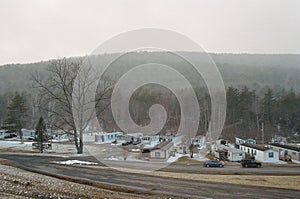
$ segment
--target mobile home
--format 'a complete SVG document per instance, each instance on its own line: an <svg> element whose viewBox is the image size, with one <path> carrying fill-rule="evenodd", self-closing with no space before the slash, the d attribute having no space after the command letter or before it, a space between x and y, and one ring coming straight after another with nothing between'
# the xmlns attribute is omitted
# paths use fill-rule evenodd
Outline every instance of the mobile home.
<svg viewBox="0 0 300 199"><path fill-rule="evenodd" d="M271 163L275 163L279 162L279 155L278 151L275 151L275 150L268 147L251 144L243 143L240 147L241 150L248 154L252 156L257 160L261 162Z"/></svg>
<svg viewBox="0 0 300 199"><path fill-rule="evenodd" d="M289 145L284 145L277 143L272 143L268 145L274 150L278 151L280 158L284 159L285 160L290 160L294 162L300 163L300 147L293 146Z"/></svg>

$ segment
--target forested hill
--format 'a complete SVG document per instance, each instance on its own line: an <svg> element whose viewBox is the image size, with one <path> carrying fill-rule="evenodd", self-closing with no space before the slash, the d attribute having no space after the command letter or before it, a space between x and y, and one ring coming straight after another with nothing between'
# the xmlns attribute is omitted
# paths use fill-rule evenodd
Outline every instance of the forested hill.
<svg viewBox="0 0 300 199"><path fill-rule="evenodd" d="M212 52L211 56L217 65L223 77L226 86L231 86L239 88L246 85L252 89L261 90L267 87L277 90L284 88L287 89L293 88L296 92L300 92L300 55L279 54L267 54L214 54ZM0 66L0 93L29 90L32 84L30 78L31 75L34 71L39 70L43 72L43 70L49 63L49 61L26 64L12 64ZM125 57L121 65L124 67L127 65L136 65L141 63L145 63L149 60L154 60L159 63L161 59L165 63L173 65L179 65L178 67L184 68L186 67L184 62L178 63L178 59L166 56L166 53L160 52L141 52ZM100 62L108 60L110 54L97 56ZM195 52L193 56L198 56ZM185 52L189 54L193 52Z"/></svg>

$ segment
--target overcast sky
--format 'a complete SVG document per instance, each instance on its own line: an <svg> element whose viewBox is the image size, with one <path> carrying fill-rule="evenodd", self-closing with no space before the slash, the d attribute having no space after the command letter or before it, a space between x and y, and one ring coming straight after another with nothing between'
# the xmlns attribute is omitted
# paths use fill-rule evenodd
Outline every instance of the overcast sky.
<svg viewBox="0 0 300 199"><path fill-rule="evenodd" d="M183 0L179 1L173 0L104 0L100 1L76 0L0 0L0 64L31 62L53 58L85 55L91 52L101 43L115 35L130 30L148 27L168 29L176 31L189 37L202 46L206 51L213 52L280 53L300 53L300 0L293 0L222 0L202 0Z"/></svg>

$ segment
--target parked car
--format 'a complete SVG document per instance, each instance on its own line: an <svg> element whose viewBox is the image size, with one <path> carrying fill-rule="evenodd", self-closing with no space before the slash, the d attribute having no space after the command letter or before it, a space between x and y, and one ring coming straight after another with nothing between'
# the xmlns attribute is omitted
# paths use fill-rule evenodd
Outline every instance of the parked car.
<svg viewBox="0 0 300 199"><path fill-rule="evenodd" d="M122 143L122 146L127 146L132 144L133 142L131 140L130 142L126 142Z"/></svg>
<svg viewBox="0 0 300 199"><path fill-rule="evenodd" d="M205 161L203 166L206 167L224 167L224 162L215 160L207 160L209 161Z"/></svg>
<svg viewBox="0 0 300 199"><path fill-rule="evenodd" d="M12 133L9 134L4 136L5 139L10 138L16 138L18 136L16 134Z"/></svg>
<svg viewBox="0 0 300 199"><path fill-rule="evenodd" d="M241 165L244 167L260 167L263 165L261 163L254 161L256 160L250 159L244 159L241 161Z"/></svg>

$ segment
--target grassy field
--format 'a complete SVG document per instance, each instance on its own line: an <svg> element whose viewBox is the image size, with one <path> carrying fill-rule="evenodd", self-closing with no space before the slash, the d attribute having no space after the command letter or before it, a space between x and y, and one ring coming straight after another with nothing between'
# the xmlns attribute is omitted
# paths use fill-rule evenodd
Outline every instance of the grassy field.
<svg viewBox="0 0 300 199"><path fill-rule="evenodd" d="M151 175L165 177L170 177L179 179L192 180L196 180L209 182L224 183L235 184L240 185L259 186L263 187L282 188L287 189L300 190L300 176L275 176L253 175L220 175L198 174L191 174L187 173L181 174L182 173L161 172L154 172L147 175Z"/></svg>

